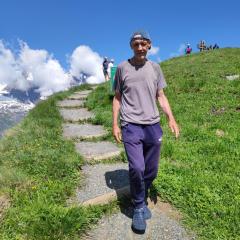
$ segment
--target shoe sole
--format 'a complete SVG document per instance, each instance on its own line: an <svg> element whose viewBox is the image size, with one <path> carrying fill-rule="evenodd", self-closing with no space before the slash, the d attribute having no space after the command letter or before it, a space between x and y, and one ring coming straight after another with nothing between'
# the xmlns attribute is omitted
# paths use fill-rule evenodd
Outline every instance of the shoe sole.
<svg viewBox="0 0 240 240"><path fill-rule="evenodd" d="M133 232L137 234L142 235L145 233L146 229L142 230L135 229L132 225L131 227Z"/></svg>

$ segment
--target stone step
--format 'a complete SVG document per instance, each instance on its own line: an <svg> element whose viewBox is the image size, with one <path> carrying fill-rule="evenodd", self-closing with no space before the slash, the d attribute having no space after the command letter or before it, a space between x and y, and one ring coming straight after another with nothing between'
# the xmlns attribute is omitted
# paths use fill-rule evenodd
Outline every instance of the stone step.
<svg viewBox="0 0 240 240"><path fill-rule="evenodd" d="M78 124L66 123L68 124L63 124L63 136L67 139L77 139L75 138L81 139L81 140L94 138L99 137L105 136L109 133L100 125L84 124Z"/></svg>
<svg viewBox="0 0 240 240"><path fill-rule="evenodd" d="M130 198L130 186L125 186L127 187L124 187L117 189L114 191L98 196L92 199L87 200L82 203L83 206L87 206L100 205L106 204L118 199L118 200L124 198Z"/></svg>
<svg viewBox="0 0 240 240"><path fill-rule="evenodd" d="M99 85L93 85L92 84L91 89L95 90L98 86Z"/></svg>
<svg viewBox="0 0 240 240"><path fill-rule="evenodd" d="M120 212L114 214L110 216L106 216L101 219L97 226L95 226L92 230L88 231L86 235L81 237L81 239L88 240L98 240L101 235L101 239L116 240L180 240L191 240L195 239L194 235L189 233L181 226L179 214L175 210L169 209L170 205L159 201L156 205L151 204L149 207L152 212L152 218L147 221L147 226L146 230L144 234L137 234L133 232L131 228L132 220L132 214L133 212L132 207L122 207Z"/></svg>
<svg viewBox="0 0 240 240"><path fill-rule="evenodd" d="M86 91L81 91L73 93L72 95L68 96L68 99L79 100L85 100L87 97L92 91L93 90L84 90Z"/></svg>
<svg viewBox="0 0 240 240"><path fill-rule="evenodd" d="M121 153L121 149L114 144L113 143L104 141L105 142L80 142L75 144L76 148L76 151L80 153L87 162L91 162L114 158L115 157L119 156Z"/></svg>
<svg viewBox="0 0 240 240"><path fill-rule="evenodd" d="M62 101L58 101L57 104L58 107L64 107L62 108L67 107L83 107L85 102L84 100L70 100L66 99Z"/></svg>
<svg viewBox="0 0 240 240"><path fill-rule="evenodd" d="M126 163L104 164L102 162L101 164L91 165L87 165L83 166L82 171L83 177L84 175L84 180L81 180L81 187L77 190L74 202L80 204L85 205L105 204L113 200L123 196L129 194L129 189L128 164Z"/></svg>
<svg viewBox="0 0 240 240"><path fill-rule="evenodd" d="M88 95L84 95L75 93L76 94L73 94L69 96L68 95L68 99L73 100L86 100Z"/></svg>
<svg viewBox="0 0 240 240"><path fill-rule="evenodd" d="M88 95L93 91L91 90L82 90L84 91L80 91L74 92L77 94L84 95Z"/></svg>
<svg viewBox="0 0 240 240"><path fill-rule="evenodd" d="M75 122L87 120L94 117L94 114L86 109L87 108L82 108L78 109L61 109L59 110L61 115L65 121L68 121Z"/></svg>

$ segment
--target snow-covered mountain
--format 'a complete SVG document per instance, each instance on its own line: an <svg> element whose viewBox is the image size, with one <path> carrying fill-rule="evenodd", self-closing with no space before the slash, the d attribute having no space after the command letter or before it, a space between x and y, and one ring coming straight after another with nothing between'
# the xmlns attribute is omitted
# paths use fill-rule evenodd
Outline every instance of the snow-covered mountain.
<svg viewBox="0 0 240 240"><path fill-rule="evenodd" d="M11 89L13 90L2 90L0 93L0 138L6 129L11 127L17 123L26 115L28 111L34 107L37 101L39 101L40 95L33 90L35 89L31 89L31 91L24 92L19 90Z"/></svg>

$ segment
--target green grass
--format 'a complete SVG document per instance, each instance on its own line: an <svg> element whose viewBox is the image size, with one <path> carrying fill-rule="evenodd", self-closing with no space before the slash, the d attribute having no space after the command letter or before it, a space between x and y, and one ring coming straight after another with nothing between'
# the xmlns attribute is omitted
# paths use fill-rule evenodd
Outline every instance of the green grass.
<svg viewBox="0 0 240 240"><path fill-rule="evenodd" d="M51 240L58 239L79 239L79 235L85 231L91 224L96 223L103 213L109 211L106 206L100 207L85 208L76 206L72 207L66 206L66 201L74 191L81 178L79 169L83 163L82 158L75 152L73 143L62 138L62 133L61 126L62 120L56 107L56 101L65 97L74 91L89 88L86 85L69 90L71 91L56 94L45 101L40 102L27 116L24 121L12 130L13 134L11 134L0 141L1 158L0 159L0 193L11 199L11 206L6 212L3 220L0 226L0 239L47 239Z"/></svg>
<svg viewBox="0 0 240 240"><path fill-rule="evenodd" d="M177 141L168 129L166 120L163 116L161 120L164 132L164 137L162 149L159 173L154 185L158 193L162 198L176 206L183 214L186 225L198 235L199 239L240 239L240 137L239 133L240 121L240 80L230 81L226 80L225 75L240 74L240 49L221 49L214 51L210 51L176 58L163 62L161 66L165 75L168 85L165 91L181 129L181 136ZM98 88L88 99L87 106L96 113L96 124L102 124L111 132L111 109L112 95L108 93L109 86L105 84ZM221 129L225 134L221 137L215 133Z"/></svg>

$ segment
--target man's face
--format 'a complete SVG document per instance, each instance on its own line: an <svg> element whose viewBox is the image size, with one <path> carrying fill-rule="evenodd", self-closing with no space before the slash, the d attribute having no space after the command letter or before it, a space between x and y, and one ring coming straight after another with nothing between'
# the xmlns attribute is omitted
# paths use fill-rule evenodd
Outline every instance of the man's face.
<svg viewBox="0 0 240 240"><path fill-rule="evenodd" d="M131 48L133 49L134 53L134 57L138 59L139 60L144 60L147 54L147 53L151 46L151 42L147 40L143 39L136 39L131 42Z"/></svg>

